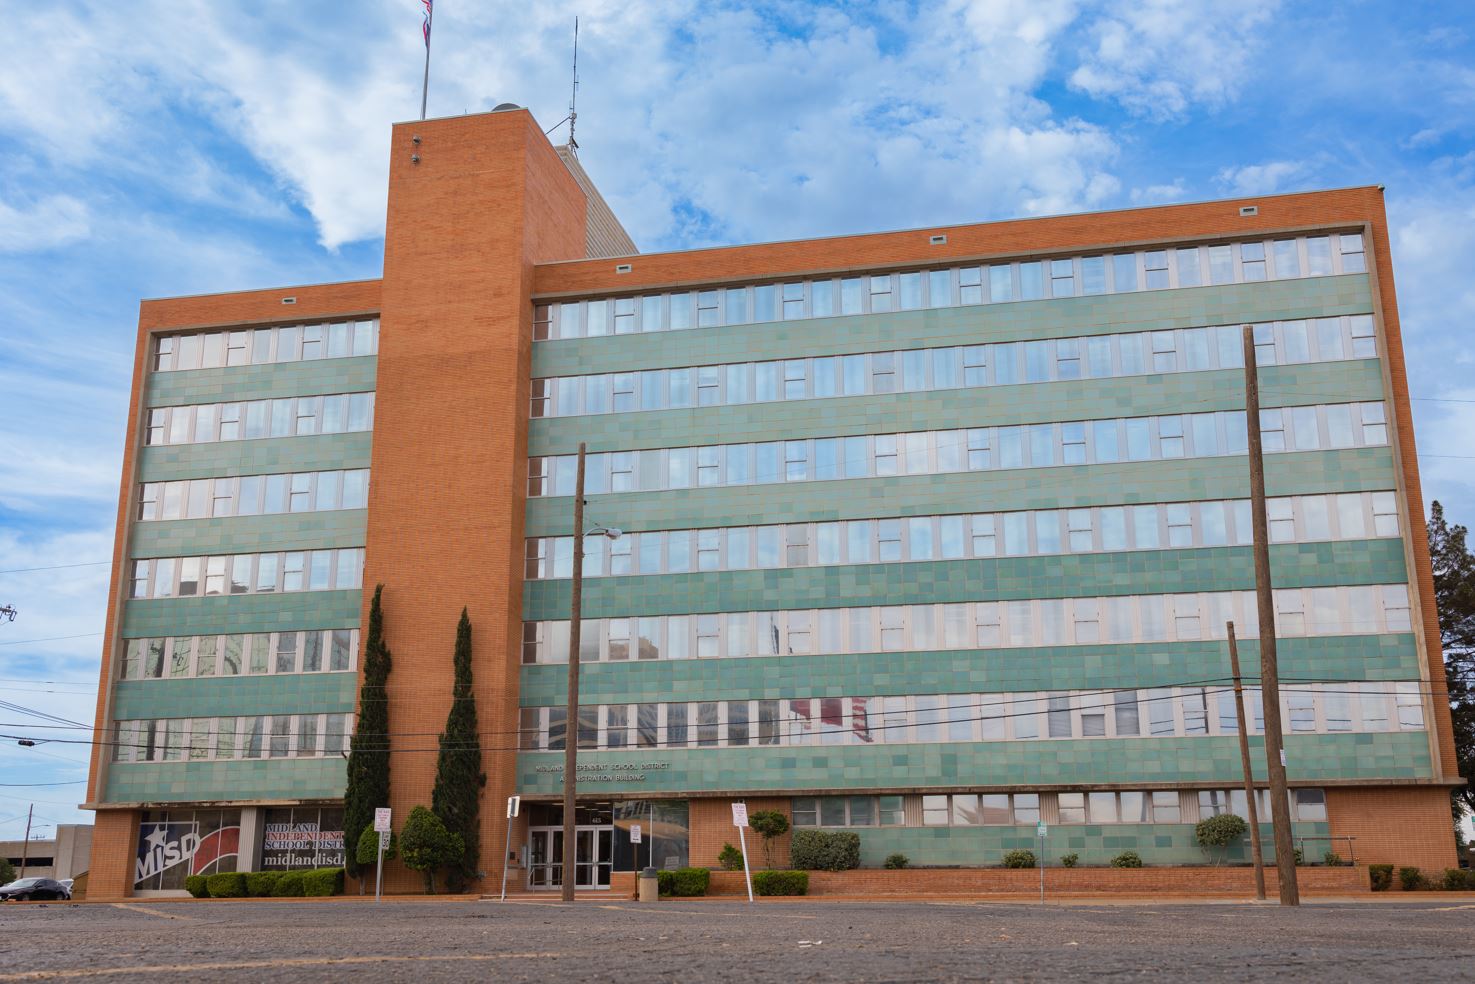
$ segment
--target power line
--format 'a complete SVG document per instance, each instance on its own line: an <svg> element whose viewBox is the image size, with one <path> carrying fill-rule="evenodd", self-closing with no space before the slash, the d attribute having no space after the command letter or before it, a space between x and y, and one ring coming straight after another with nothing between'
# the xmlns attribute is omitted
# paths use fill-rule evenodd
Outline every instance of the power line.
<svg viewBox="0 0 1475 984"><path fill-rule="evenodd" d="M37 643L85 638L100 636L104 633L98 632L58 637L51 637L27 640L10 641L0 642L0 646L9 646L33 644Z"/></svg>
<svg viewBox="0 0 1475 984"><path fill-rule="evenodd" d="M17 569L0 570L0 575L7 574L36 572L104 565L112 563L108 561L86 562L38 567Z"/></svg>

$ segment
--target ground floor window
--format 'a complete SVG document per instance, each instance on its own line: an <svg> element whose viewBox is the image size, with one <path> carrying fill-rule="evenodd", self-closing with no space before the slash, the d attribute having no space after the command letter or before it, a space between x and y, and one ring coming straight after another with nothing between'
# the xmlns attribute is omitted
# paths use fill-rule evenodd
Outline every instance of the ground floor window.
<svg viewBox="0 0 1475 984"><path fill-rule="evenodd" d="M339 866L345 864L344 810L337 807L292 807L265 810L260 855L260 870L282 870Z"/></svg>
<svg viewBox="0 0 1475 984"><path fill-rule="evenodd" d="M141 816L133 882L135 890L183 890L186 876L238 870L241 810L208 810L174 809L146 811Z"/></svg>

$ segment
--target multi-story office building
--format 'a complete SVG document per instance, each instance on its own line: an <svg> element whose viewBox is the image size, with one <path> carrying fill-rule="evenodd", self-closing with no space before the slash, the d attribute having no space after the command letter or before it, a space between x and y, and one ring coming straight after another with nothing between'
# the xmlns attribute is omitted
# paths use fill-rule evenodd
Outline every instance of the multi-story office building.
<svg viewBox="0 0 1475 984"><path fill-rule="evenodd" d="M1075 852L1090 864L1132 847L1150 864L1203 861L1191 833L1198 818L1244 807L1224 623L1235 622L1249 676L1258 674L1240 326L1253 324L1262 382L1272 561L1295 834L1308 850L1436 868L1455 858L1447 793L1456 776L1382 196L1370 188L640 256L574 159L550 146L526 111L509 111L395 126L382 279L151 301L142 306L124 471L91 803L98 812L92 895L177 889L186 870L293 866L341 853L345 735L352 730L368 594L382 583L390 673L392 804L399 819L430 798L437 738L450 703L456 617L469 609L486 774L481 851L488 887L503 876L504 796L523 795L509 865L513 887L559 883L563 742L581 743L579 885L602 886L637 863L628 828L644 823L641 864L710 863L728 839L730 800L787 811L795 825L859 830L866 865L900 850L916 864L989 865L1049 824L1048 854ZM565 720L574 453L588 442L588 521L626 532L589 541L584 598L582 713ZM419 886L396 867L391 885Z"/></svg>

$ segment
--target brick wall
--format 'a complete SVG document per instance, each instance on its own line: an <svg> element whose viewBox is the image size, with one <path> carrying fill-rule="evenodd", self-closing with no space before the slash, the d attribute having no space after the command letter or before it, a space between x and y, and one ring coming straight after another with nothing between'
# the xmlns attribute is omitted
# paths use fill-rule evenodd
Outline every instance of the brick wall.
<svg viewBox="0 0 1475 984"><path fill-rule="evenodd" d="M739 832L732 822L731 800L722 798L690 799L690 864L699 867L718 867L717 857L725 842L739 847ZM754 797L745 799L750 816L759 811L777 810L789 818L791 814L790 798L786 797ZM763 838L751 829L745 831L750 865L755 869L764 866ZM788 863L790 835L786 834L773 840L772 853L775 866L782 867Z"/></svg>
<svg viewBox="0 0 1475 984"><path fill-rule="evenodd" d="M1326 790L1327 807L1331 836L1336 837L1356 837L1353 848L1358 864L1391 863L1400 866L1415 866L1434 873L1457 864L1449 792L1443 788L1405 788L1333 787ZM1338 845L1333 848L1346 856L1343 847Z"/></svg>
<svg viewBox="0 0 1475 984"><path fill-rule="evenodd" d="M133 810L98 810L95 816L87 891L89 900L109 900L125 898L132 894L134 868L137 851L139 813Z"/></svg>

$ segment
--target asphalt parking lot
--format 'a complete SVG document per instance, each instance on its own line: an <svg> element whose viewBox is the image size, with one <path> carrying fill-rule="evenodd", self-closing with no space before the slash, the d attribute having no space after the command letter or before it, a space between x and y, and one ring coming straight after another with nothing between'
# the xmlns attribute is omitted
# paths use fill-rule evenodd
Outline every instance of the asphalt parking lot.
<svg viewBox="0 0 1475 984"><path fill-rule="evenodd" d="M1253 905L1051 905L939 903L734 903L724 902L602 903L392 902L239 902L0 906L0 982L39 980L124 981L337 981L352 976L379 981L742 981L746 982L1145 979L1236 981L1294 978L1305 981L1470 980L1475 966L1475 901L1434 896L1418 903L1313 904L1294 911Z"/></svg>

